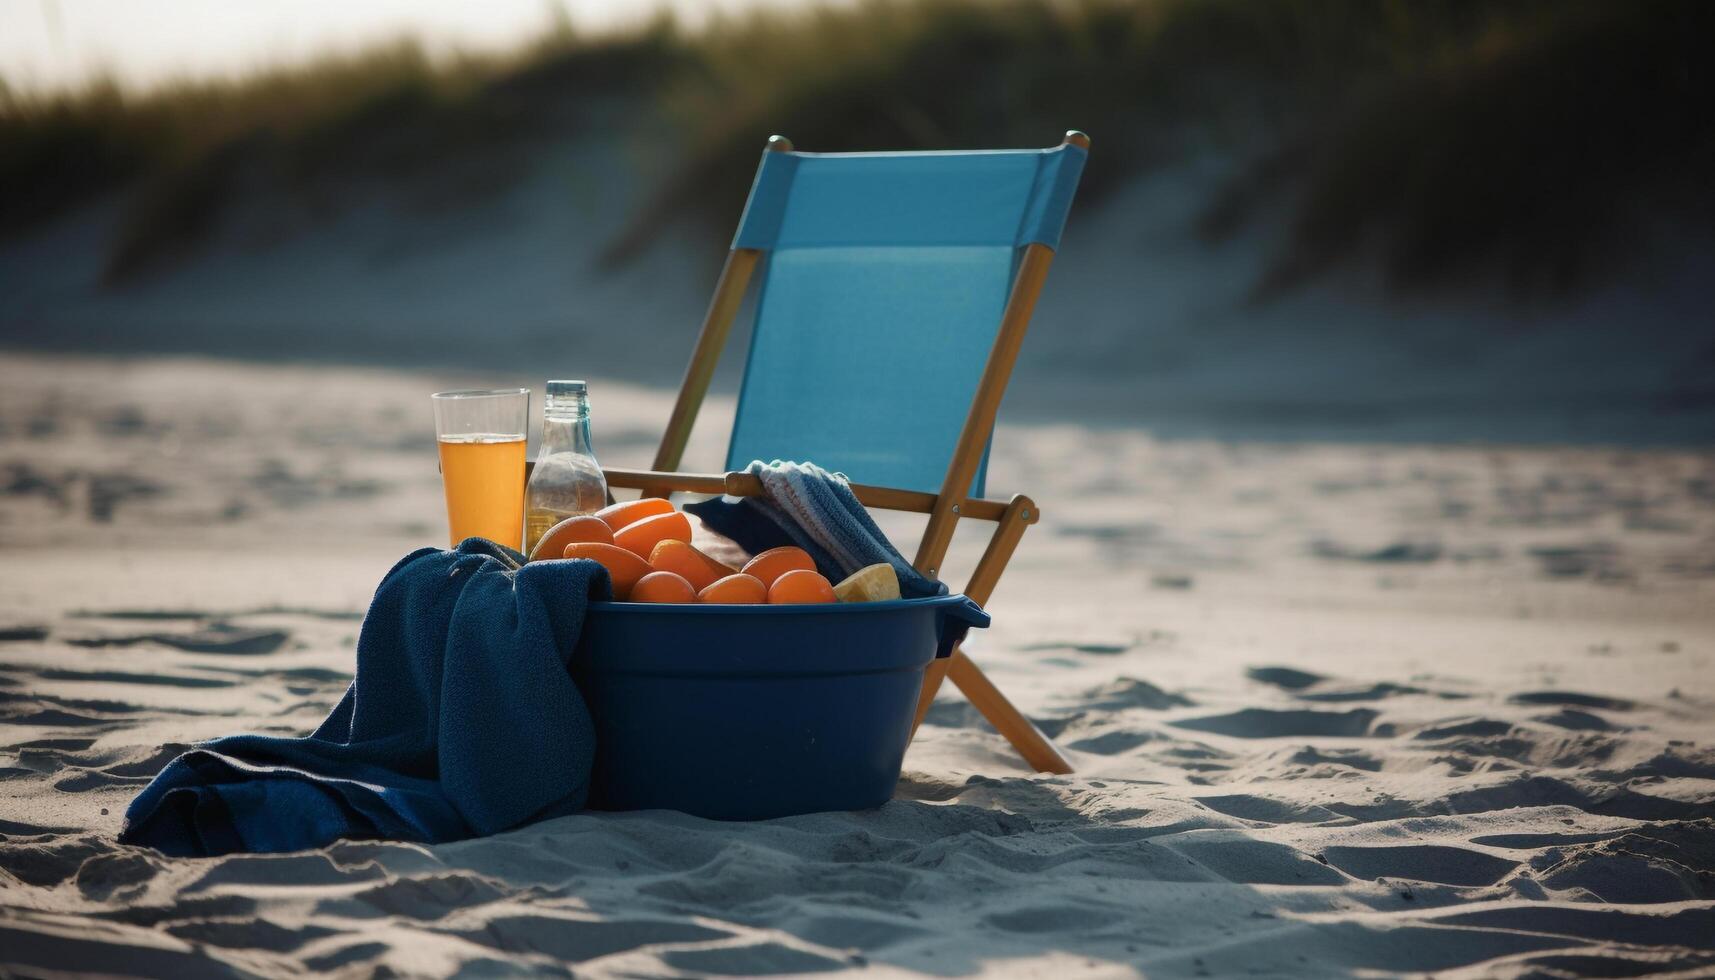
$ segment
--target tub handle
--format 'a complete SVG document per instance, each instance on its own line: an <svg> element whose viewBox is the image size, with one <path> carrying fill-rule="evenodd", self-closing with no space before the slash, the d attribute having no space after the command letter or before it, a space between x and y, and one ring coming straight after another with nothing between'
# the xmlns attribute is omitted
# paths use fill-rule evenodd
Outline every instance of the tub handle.
<svg viewBox="0 0 1715 980"><path fill-rule="evenodd" d="M948 601L940 608L937 623L937 659L949 657L954 649L962 642L970 628L985 628L990 625L991 618L974 600L962 595L947 597Z"/></svg>

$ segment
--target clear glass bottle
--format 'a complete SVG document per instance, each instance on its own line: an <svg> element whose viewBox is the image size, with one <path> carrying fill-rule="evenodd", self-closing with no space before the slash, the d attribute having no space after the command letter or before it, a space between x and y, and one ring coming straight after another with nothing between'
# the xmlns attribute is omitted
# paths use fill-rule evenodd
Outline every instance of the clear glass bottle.
<svg viewBox="0 0 1715 980"><path fill-rule="evenodd" d="M538 456L525 491L525 554L531 553L539 539L553 526L568 517L592 513L607 505L607 486L591 443L589 408L586 383L580 380L547 382L542 435Z"/></svg>

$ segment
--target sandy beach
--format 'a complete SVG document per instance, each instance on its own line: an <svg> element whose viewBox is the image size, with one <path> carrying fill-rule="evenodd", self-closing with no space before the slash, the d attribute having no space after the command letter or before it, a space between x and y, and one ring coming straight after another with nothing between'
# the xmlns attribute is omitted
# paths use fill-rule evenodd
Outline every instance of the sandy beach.
<svg viewBox="0 0 1715 980"><path fill-rule="evenodd" d="M909 753L895 799L879 810L727 825L668 812L575 815L460 844L344 842L310 853L178 860L115 843L125 805L185 745L228 732L308 733L344 691L368 594L396 557L444 533L425 394L472 377L176 359L115 360L6 355L0 363L0 973L701 976L854 972L950 976L1709 975L1715 963L1715 454L1665 450L1158 440L1140 430L1064 423L1001 427L991 467L991 495L1028 490L1044 509L991 604L995 623L969 651L1075 761L1075 776L1034 776L962 699L945 692ZM592 378L598 451L612 465L645 464L670 402L662 391ZM699 431L688 465L712 469L720 455L722 402ZM955 582L979 547L965 538L952 561Z"/></svg>

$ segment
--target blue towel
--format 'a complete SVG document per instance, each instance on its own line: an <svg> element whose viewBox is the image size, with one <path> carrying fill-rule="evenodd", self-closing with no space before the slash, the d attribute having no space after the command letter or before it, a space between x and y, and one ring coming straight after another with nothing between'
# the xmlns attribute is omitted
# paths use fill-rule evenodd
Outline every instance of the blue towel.
<svg viewBox="0 0 1715 980"><path fill-rule="evenodd" d="M243 851L286 851L320 846L342 837L445 841L498 832L532 820L574 812L585 804L594 752L593 722L565 664L579 639L587 601L611 596L607 572L592 561L551 561L523 565L523 555L476 537L450 551L423 549L406 556L383 579L361 628L354 681L327 719L308 738L236 735L203 744L170 763L130 805L120 840L182 857Z"/></svg>
<svg viewBox="0 0 1715 980"><path fill-rule="evenodd" d="M773 547L795 545L805 550L829 580L837 582L863 567L884 562L895 567L903 598L924 598L948 593L946 586L917 572L892 545L853 494L844 474L832 473L814 464L776 460L766 464L757 459L744 470L760 478L765 495L752 497L721 497L686 505L682 509L699 517L709 528L731 539L753 555Z"/></svg>

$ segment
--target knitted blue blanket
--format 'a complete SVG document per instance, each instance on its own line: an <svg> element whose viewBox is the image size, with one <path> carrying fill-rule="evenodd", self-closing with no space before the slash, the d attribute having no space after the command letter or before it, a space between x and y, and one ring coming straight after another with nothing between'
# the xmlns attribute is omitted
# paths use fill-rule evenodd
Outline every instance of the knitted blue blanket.
<svg viewBox="0 0 1715 980"><path fill-rule="evenodd" d="M846 477L810 463L753 461L745 471L760 478L765 492L761 497L719 497L683 506L685 511L699 517L709 528L731 539L752 555L776 546L795 545L807 551L824 575L835 583L861 568L884 562L892 565L898 577L903 598L911 599L947 594L947 586L921 575L892 545L851 491Z"/></svg>

